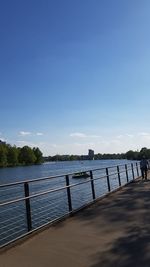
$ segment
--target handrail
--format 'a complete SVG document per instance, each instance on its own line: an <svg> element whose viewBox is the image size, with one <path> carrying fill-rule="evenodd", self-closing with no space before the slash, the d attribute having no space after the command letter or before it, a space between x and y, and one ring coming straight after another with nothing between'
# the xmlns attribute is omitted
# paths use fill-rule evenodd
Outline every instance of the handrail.
<svg viewBox="0 0 150 267"><path fill-rule="evenodd" d="M27 197L20 198L12 200L11 200L7 202L0 203L0 207L6 206L7 205L12 204L25 200L34 198L40 196L51 193L57 192L68 188L72 188L77 186L91 182L91 180L95 181L96 180L102 179L106 177L107 177L107 175L103 175L105 176L102 176L98 178L93 178L87 181L76 183L78 184L71 184L67 186L60 187L50 190L49 190L42 192L37 193L39 194L34 194ZM114 172L116 173L109 174L109 177L115 175L119 174L117 173L119 172ZM127 171L120 171L120 173L124 173ZM133 169L129 169L127 170L131 170Z"/></svg>
<svg viewBox="0 0 150 267"><path fill-rule="evenodd" d="M1 184L0 187L1 188L3 187L14 186L18 185L23 184L26 182L30 183L35 182L37 182L47 180L58 178L66 175L72 175L77 173L81 171L74 171L76 172L67 173L51 176L39 178L27 180L19 181L12 183ZM126 166L124 165L126 164L119 164L121 165L116 165L108 167L108 169L115 168L118 166L120 167L122 166ZM94 171L103 170L107 168L105 167L101 168L92 169L92 171ZM83 169L85 170L83 171L90 172L91 169L86 169L88 170ZM132 163L127 163L126 165L129 165Z"/></svg>
<svg viewBox="0 0 150 267"><path fill-rule="evenodd" d="M0 185L0 188L3 193L2 196L2 201L0 204L1 209L0 214L4 212L5 216L2 217L2 221L0 223L0 248L5 246L23 236L36 230L49 223L51 223L57 219L60 219L67 214L67 216L88 205L99 199L99 197L112 191L133 180L137 177L139 177L139 162L136 161L135 164L131 163L123 164L107 167L91 169L87 170L85 167L83 172L89 172L89 177L85 180L78 180L76 183L72 181L70 184L71 175L72 175L83 171L76 171L68 174L64 174L21 181ZM44 187L39 184L37 190L39 191L35 191L37 185L36 182L49 180L50 179L58 178L63 176L63 185L58 183L54 183L52 189L46 182ZM59 204L61 194L63 198L62 208L64 204L68 206L67 210L63 209L63 214L59 214L56 208ZM83 192L86 192L86 197L90 196L90 198L85 199L83 204L79 201L80 206L76 208L74 201L81 197ZM49 213L53 212L55 209L56 219L49 217ZM16 191L21 188L18 186L22 184L20 197L16 195ZM90 186L80 187L80 185L91 184ZM104 183L97 180L102 181L102 179L106 179ZM32 185L36 184L35 188L29 185ZM9 191L11 192L9 197L7 197ZM11 217L12 211L14 216ZM12 235L8 233L12 231ZM113 183L113 178L116 181ZM75 188L75 191L70 189ZM44 204L49 203L48 206ZM61 191L62 193L56 194ZM74 192L76 197L74 198ZM77 198L76 199L77 194L79 194ZM15 203L21 203L19 205ZM111 169L115 168L115 170ZM102 171L104 172L97 172Z"/></svg>

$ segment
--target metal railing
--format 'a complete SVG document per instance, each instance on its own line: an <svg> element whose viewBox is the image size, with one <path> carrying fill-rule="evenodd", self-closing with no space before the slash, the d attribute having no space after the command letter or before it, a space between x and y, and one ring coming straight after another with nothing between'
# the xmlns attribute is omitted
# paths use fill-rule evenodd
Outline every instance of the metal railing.
<svg viewBox="0 0 150 267"><path fill-rule="evenodd" d="M133 180L137 177L139 177L139 163L137 162L104 168L89 170L85 170L89 175L89 177L85 179L73 179L74 172L64 175L59 175L50 177L46 177L37 179L6 184L0 185L0 248L1 248L18 239L48 224L67 216L88 205L110 192L115 190Z"/></svg>

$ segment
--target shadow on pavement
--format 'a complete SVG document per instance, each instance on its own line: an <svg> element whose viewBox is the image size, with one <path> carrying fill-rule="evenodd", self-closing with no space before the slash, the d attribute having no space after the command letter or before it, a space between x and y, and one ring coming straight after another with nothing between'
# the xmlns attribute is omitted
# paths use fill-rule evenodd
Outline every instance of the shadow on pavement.
<svg viewBox="0 0 150 267"><path fill-rule="evenodd" d="M123 237L119 238L116 240L111 248L101 253L101 252L94 256L92 260L95 262L91 267L112 267L116 266L123 267L149 267L150 265L150 230L145 230L144 228L140 228L136 227L138 228L131 228L125 233Z"/></svg>
<svg viewBox="0 0 150 267"><path fill-rule="evenodd" d="M93 224L99 232L99 239L104 238L106 234L110 231L110 237L111 238L107 237L107 246L105 242L104 246L100 243L99 252L91 256L93 264L89 266L91 267L149 267L150 265L150 185L149 181L138 181L128 186L121 191L118 192L113 195L113 194L100 203L95 204L95 208L91 207L82 212L78 214L77 219L81 220L85 225ZM117 231L121 229L121 233L119 237L117 235L114 239L113 233Z"/></svg>

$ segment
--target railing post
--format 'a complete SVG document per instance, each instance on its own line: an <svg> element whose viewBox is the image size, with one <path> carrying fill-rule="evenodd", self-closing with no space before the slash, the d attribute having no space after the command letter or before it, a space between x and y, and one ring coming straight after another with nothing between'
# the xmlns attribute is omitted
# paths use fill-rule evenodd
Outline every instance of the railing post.
<svg viewBox="0 0 150 267"><path fill-rule="evenodd" d="M25 199L26 197L25 201L26 211L27 224L28 232L32 230L32 223L31 214L30 199L28 198L29 196L29 186L28 182L26 182L24 183L24 187Z"/></svg>
<svg viewBox="0 0 150 267"><path fill-rule="evenodd" d="M91 170L90 172L91 186L93 199L94 201L96 199L95 194L95 188L94 187L93 174Z"/></svg>
<svg viewBox="0 0 150 267"><path fill-rule="evenodd" d="M139 172L138 167L138 163L136 161L136 165L137 175L139 178Z"/></svg>
<svg viewBox="0 0 150 267"><path fill-rule="evenodd" d="M66 177L66 182L67 190L68 202L69 212L72 212L72 204L71 197L71 193L69 185L70 185L69 180L69 175L64 176Z"/></svg>
<svg viewBox="0 0 150 267"><path fill-rule="evenodd" d="M125 168L126 172L127 184L129 182L128 171L127 164L125 164Z"/></svg>
<svg viewBox="0 0 150 267"><path fill-rule="evenodd" d="M106 174L107 180L108 192L112 191L111 190L110 185L109 175L108 168L106 168Z"/></svg>
<svg viewBox="0 0 150 267"><path fill-rule="evenodd" d="M131 166L133 179L134 181L135 177L134 172L133 163L131 163Z"/></svg>
<svg viewBox="0 0 150 267"><path fill-rule="evenodd" d="M118 179L119 185L120 187L121 185L120 173L119 166L117 166Z"/></svg>

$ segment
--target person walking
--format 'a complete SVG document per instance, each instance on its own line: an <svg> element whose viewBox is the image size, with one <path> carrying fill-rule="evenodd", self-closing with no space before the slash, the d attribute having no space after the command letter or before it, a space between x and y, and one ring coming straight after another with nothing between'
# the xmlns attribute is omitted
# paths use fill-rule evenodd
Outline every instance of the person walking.
<svg viewBox="0 0 150 267"><path fill-rule="evenodd" d="M145 157L144 155L140 162L140 170L141 168L142 179L146 178L144 179L147 180L147 176L148 166L148 162L146 158Z"/></svg>

